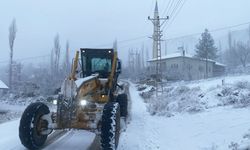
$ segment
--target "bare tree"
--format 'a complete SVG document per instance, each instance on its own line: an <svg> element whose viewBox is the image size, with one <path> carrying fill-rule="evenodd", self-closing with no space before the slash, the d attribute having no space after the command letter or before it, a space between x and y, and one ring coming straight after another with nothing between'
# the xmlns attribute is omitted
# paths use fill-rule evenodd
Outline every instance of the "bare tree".
<svg viewBox="0 0 250 150"><path fill-rule="evenodd" d="M55 73L56 77L59 73L59 69L60 53L60 48L61 50L60 41L59 34L57 34L54 39L54 46L52 50L52 57L51 55L53 62L52 66L52 70L54 75Z"/></svg>
<svg viewBox="0 0 250 150"><path fill-rule="evenodd" d="M51 50L50 61L50 72L53 77L54 71L54 49Z"/></svg>
<svg viewBox="0 0 250 150"><path fill-rule="evenodd" d="M217 60L220 62L222 62L222 45L220 40L218 43L218 56Z"/></svg>
<svg viewBox="0 0 250 150"><path fill-rule="evenodd" d="M117 38L113 43L113 48L116 52L118 49L118 45Z"/></svg>
<svg viewBox="0 0 250 150"><path fill-rule="evenodd" d="M248 32L249 40L249 45L250 43L250 26L249 24Z"/></svg>
<svg viewBox="0 0 250 150"><path fill-rule="evenodd" d="M146 67L148 67L149 54L149 50L150 49L146 48Z"/></svg>
<svg viewBox="0 0 250 150"><path fill-rule="evenodd" d="M250 54L250 50L249 46L241 42L238 42L237 45L237 56L239 59L243 67L246 67L246 64L249 59Z"/></svg>
<svg viewBox="0 0 250 150"><path fill-rule="evenodd" d="M141 49L141 58L142 64L141 62L142 66L143 71L145 68L145 62L144 49L144 44L143 42Z"/></svg>
<svg viewBox="0 0 250 150"><path fill-rule="evenodd" d="M66 44L65 58L64 62L63 66L64 64L63 68L66 76L69 75L70 71L70 62L69 58L70 60L69 55L69 41L67 41Z"/></svg>
<svg viewBox="0 0 250 150"><path fill-rule="evenodd" d="M13 67L12 69L13 65L13 56L14 42L16 38L17 27L16 26L16 21L14 18L13 20L9 27L9 39L10 53L10 57L9 72L9 86L11 93L12 91L12 77Z"/></svg>
<svg viewBox="0 0 250 150"><path fill-rule="evenodd" d="M228 42L229 50L232 50L232 35L230 31L228 34Z"/></svg>
<svg viewBox="0 0 250 150"><path fill-rule="evenodd" d="M249 41L246 43L242 43L244 42L238 41L238 42L232 39L231 31L230 33L229 31L228 38L228 49L224 54L226 62L229 66L234 67L240 65L241 65L245 68L250 59L250 26L249 28Z"/></svg>
<svg viewBox="0 0 250 150"><path fill-rule="evenodd" d="M229 32L228 35L228 49L224 52L224 56L225 62L229 67L234 67L240 64L240 62L238 58L239 57L235 57L238 55L237 52L237 45L235 40L233 43L233 40L231 32Z"/></svg>
<svg viewBox="0 0 250 150"><path fill-rule="evenodd" d="M53 47L51 53L51 59L50 57L51 64L50 62L51 67L50 82L48 83L51 89L57 91L54 89L58 89L60 87L61 83L65 77L64 74L64 73L61 68L63 67L63 64L60 65L60 56L61 50L59 34L56 34L55 38L54 39Z"/></svg>

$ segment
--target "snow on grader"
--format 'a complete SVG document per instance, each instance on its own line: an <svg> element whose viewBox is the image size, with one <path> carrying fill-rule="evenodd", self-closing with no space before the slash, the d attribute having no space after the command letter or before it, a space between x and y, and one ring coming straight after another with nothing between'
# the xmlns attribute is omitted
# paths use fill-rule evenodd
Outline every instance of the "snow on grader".
<svg viewBox="0 0 250 150"><path fill-rule="evenodd" d="M30 150L39 149L43 147L49 134L53 133L53 130L72 129L78 129L87 130L96 133L100 138L100 149L107 150L116 149L119 140L120 126L120 118L126 118L128 114L127 110L128 104L127 93L123 85L118 85L118 77L121 72L121 63L117 56L117 52L113 49L80 49L76 54L72 67L71 75L64 80L57 100L53 100L57 107L56 111L52 112L46 104L39 102L32 103L24 111L21 118L19 128L19 137L23 145ZM79 55L81 56L79 61Z"/></svg>

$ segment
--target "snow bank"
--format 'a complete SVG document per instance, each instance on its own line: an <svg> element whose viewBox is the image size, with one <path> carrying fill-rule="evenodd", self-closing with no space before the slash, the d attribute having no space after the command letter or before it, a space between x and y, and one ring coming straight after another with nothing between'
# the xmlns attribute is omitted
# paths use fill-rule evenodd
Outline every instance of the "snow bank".
<svg viewBox="0 0 250 150"><path fill-rule="evenodd" d="M234 107L248 107L250 104L250 83L247 81L242 81L238 82L232 86L228 86L222 87L221 92L222 93L218 93L218 97L219 96L221 101L223 105L234 105Z"/></svg>
<svg viewBox="0 0 250 150"><path fill-rule="evenodd" d="M233 77L227 77L204 80L188 82L182 82L165 85L164 89L164 93L160 96L156 97L155 88L151 86L141 85L137 88L140 92L140 94L144 99L147 104L147 109L151 115L157 115L170 117L177 113L182 113L186 112L191 113L195 113L203 111L210 108L222 106L226 106L230 105L236 108L242 107L246 107L250 106L250 76L235 76ZM222 85L222 80L228 81Z"/></svg>
<svg viewBox="0 0 250 150"><path fill-rule="evenodd" d="M153 115L157 114L158 115L171 116L174 114L172 113L180 112L178 113L184 112L188 112L192 113L201 111L205 109L205 106L200 99L202 93L199 87L194 88L190 88L186 86L182 86L180 87L171 87L164 90L168 91L163 94L163 95L159 97L155 97L155 96L151 98L147 101L148 103L147 108L149 112Z"/></svg>
<svg viewBox="0 0 250 150"><path fill-rule="evenodd" d="M5 84L0 80L0 89L8 89L7 85Z"/></svg>
<svg viewBox="0 0 250 150"><path fill-rule="evenodd" d="M51 105L48 101L48 97L46 100L46 98L42 96L28 97L20 97L14 94L7 94L2 97L0 97L0 123L6 122L15 119L20 118L22 114L26 107L30 104L38 101L46 103L50 106Z"/></svg>
<svg viewBox="0 0 250 150"><path fill-rule="evenodd" d="M241 140L243 136L250 137L250 130L249 135L245 134L250 127L250 118L249 120L250 108L232 109L232 106L218 107L214 107L207 109L201 113L196 113L191 115L187 113L177 113L174 117L153 116L148 113L146 107L147 104L143 103L143 99L140 97L133 84L132 84L130 89L132 105L131 110L131 121L127 126L126 132L122 132L119 143L118 150L229 150L237 150L232 148L242 147L236 145L241 145ZM192 94L197 95L201 92L202 94L199 99L205 101L204 97L220 92L221 88L212 88L208 91L212 93L204 95L202 89L192 88L187 86L177 88L172 86L168 88L169 94L175 95L184 94L179 97L185 97L185 94ZM249 138L245 140L246 146L249 144ZM184 99L188 102L188 97ZM213 103L216 103L215 99ZM205 104L199 104L205 106Z"/></svg>

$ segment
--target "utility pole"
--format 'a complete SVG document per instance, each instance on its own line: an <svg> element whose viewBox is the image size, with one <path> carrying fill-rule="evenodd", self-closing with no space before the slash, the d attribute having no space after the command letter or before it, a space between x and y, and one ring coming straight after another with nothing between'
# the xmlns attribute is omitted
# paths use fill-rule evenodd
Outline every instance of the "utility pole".
<svg viewBox="0 0 250 150"><path fill-rule="evenodd" d="M142 64L141 67L143 71L145 68L145 62L144 49L144 44L142 44L141 53L141 60Z"/></svg>
<svg viewBox="0 0 250 150"><path fill-rule="evenodd" d="M134 76L131 74L134 74L134 60L133 51L131 48L129 51L129 58L128 56L129 60L129 67L131 71L130 74L130 75Z"/></svg>
<svg viewBox="0 0 250 150"><path fill-rule="evenodd" d="M163 92L163 88L161 83L160 84L161 85L159 89L159 81L160 82L162 82L162 75L161 58L161 41L163 41L162 38L163 34L162 36L161 26L169 19L168 15L166 18L161 18L159 17L158 4L156 0L156 2L154 14L154 18L150 18L150 16L147 18L153 23L154 27L154 30L152 38L153 40L153 59L157 60L156 61L155 70L156 68L156 94L158 97L158 92ZM163 20L163 23L160 22Z"/></svg>
<svg viewBox="0 0 250 150"><path fill-rule="evenodd" d="M135 51L135 53L133 49L132 48L129 52L129 62L130 70L132 70L131 75L135 75L137 78L141 72L141 61L140 54L137 48Z"/></svg>
<svg viewBox="0 0 250 150"><path fill-rule="evenodd" d="M130 49L129 52L129 58L128 56L129 62L129 67L131 71L130 73L133 77L135 76L137 77L140 72L141 67L140 56L140 55L137 49L136 49L134 53L134 49Z"/></svg>

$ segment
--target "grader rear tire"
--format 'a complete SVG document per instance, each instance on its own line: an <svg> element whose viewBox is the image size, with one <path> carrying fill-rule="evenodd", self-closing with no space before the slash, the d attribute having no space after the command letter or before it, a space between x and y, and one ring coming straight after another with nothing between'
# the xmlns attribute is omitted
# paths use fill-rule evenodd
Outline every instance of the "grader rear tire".
<svg viewBox="0 0 250 150"><path fill-rule="evenodd" d="M118 103L112 102L108 102L104 107L102 118L101 135L101 149L104 150L114 150L117 148L119 139L120 129L120 107Z"/></svg>
<svg viewBox="0 0 250 150"><path fill-rule="evenodd" d="M39 129L39 123L41 122L41 118L42 116L50 113L48 106L40 102L36 102L31 104L27 107L22 115L20 122L19 129L19 137L21 141L22 144L27 148L31 150L35 150L41 148L44 144L47 138L47 135L44 135L40 134Z"/></svg>

